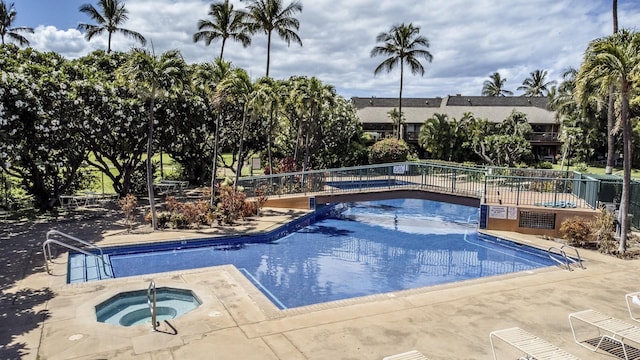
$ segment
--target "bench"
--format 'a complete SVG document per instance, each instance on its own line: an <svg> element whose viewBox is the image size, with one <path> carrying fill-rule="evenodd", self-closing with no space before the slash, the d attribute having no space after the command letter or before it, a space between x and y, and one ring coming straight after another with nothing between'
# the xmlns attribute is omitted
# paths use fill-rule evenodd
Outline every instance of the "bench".
<svg viewBox="0 0 640 360"><path fill-rule="evenodd" d="M518 327L504 329L490 332L490 341L492 349L493 359L497 360L494 338L499 339L515 348L524 354L523 358L534 358L540 360L573 360L579 358L561 349L555 345L524 330Z"/></svg>
<svg viewBox="0 0 640 360"><path fill-rule="evenodd" d="M630 342L637 346L640 345L640 328L611 316L590 309L569 314L569 321L574 339L577 344L595 352L604 345L608 343L617 343L622 349L624 359L629 360L629 350L634 349L638 350L628 344ZM594 338L582 340L579 340L576 334L576 330L575 323L586 324L588 328L593 328L597 333Z"/></svg>

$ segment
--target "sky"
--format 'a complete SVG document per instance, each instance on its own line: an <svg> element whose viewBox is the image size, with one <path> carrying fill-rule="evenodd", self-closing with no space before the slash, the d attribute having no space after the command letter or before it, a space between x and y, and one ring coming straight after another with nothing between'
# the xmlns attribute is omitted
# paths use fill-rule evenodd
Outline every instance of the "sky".
<svg viewBox="0 0 640 360"><path fill-rule="evenodd" d="M433 97L460 94L472 96L481 94L482 84L496 71L507 80L505 88L520 96L517 88L530 73L539 69L548 71L548 80L561 80L562 74L569 67L578 68L589 41L612 33L611 0L345 0L302 0L303 11L295 15L300 21L299 35L304 46L293 43L288 47L285 41L276 36L272 38L270 76L277 79L285 79L294 75L315 76L323 82L334 86L339 94L345 97L398 97L400 77L399 69L374 75L374 69L386 58L369 56L376 44L376 35L402 23L413 23L430 42L429 50L433 57L433 62L422 61L425 68L424 77L405 71L403 97ZM212 1L194 0L124 0L130 18L122 27L141 33L158 53L173 49L179 50L188 63L211 62L220 52L221 42L213 42L207 47L204 42L194 43L192 37L197 30L198 19L211 19L207 14ZM3 0L15 4L17 15L14 26L34 27L35 34L25 34L34 49L45 51L55 51L70 59L80 57L98 49L106 49L107 35L95 37L89 43L77 28L78 23L95 24L88 16L77 11L81 4L90 3L97 7L97 0ZM248 48L229 41L225 44L224 58L235 66L244 68L254 80L264 75L266 70L266 35L257 33ZM618 0L619 27L640 31L640 0ZM124 52L140 45L117 33L112 40L112 49ZM247 1L231 0L237 10L244 8Z"/></svg>

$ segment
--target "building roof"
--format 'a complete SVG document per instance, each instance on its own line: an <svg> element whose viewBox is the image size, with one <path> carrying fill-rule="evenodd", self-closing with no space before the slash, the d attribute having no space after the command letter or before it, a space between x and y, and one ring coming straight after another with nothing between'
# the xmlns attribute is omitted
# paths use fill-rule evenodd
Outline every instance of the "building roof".
<svg viewBox="0 0 640 360"><path fill-rule="evenodd" d="M426 120L437 114L445 114L450 118L460 119L466 112L470 112L477 118L485 118L492 122L498 123L503 121L515 110L526 114L530 124L558 124L555 112L547 109L548 99L544 97L526 97L520 96L512 97L465 96L457 95L442 98L438 97L432 98L402 98L403 111L407 124L416 123L422 124ZM353 97L352 101L356 109L361 122L366 123L392 123L387 113L398 106L398 98L363 98Z"/></svg>

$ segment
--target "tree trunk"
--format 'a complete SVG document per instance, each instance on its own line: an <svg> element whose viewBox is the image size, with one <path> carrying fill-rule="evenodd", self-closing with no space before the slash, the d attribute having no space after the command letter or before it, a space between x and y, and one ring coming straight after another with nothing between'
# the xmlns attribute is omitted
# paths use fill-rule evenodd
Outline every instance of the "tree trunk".
<svg viewBox="0 0 640 360"><path fill-rule="evenodd" d="M214 149L212 169L211 190L211 196L210 203L212 207L215 203L215 199L217 180L217 160L219 143L220 121L221 115L218 110L218 114L216 116L216 120L214 140Z"/></svg>
<svg viewBox="0 0 640 360"><path fill-rule="evenodd" d="M399 141L402 137L401 131L402 127L402 104L403 82L403 60L405 59L401 59L400 64L401 79L400 80L399 101L399 113L397 121L398 121L398 139Z"/></svg>
<svg viewBox="0 0 640 360"><path fill-rule="evenodd" d="M607 154L605 174L612 174L612 171L615 164L615 136L614 132L615 122L615 95L614 97L615 86L612 85L609 90L608 102L607 121Z"/></svg>
<svg viewBox="0 0 640 360"><path fill-rule="evenodd" d="M240 133L240 141L239 146L238 159L237 170L235 175L234 190L237 191L239 178L241 174L243 162L243 156L244 131L248 109L246 104L244 108L242 121Z"/></svg>
<svg viewBox="0 0 640 360"><path fill-rule="evenodd" d="M152 228L154 231L157 230L157 220L155 208L154 189L154 184L152 164L152 148L154 125L154 116L155 94L155 86L153 86L152 91L149 108L149 123L148 130L147 153L146 165L147 169L147 182L149 201L152 218Z"/></svg>
<svg viewBox="0 0 640 360"><path fill-rule="evenodd" d="M270 53L271 35L271 31L269 31L268 34L267 53L267 57L266 72L266 76L268 79L269 75L270 57Z"/></svg>
<svg viewBox="0 0 640 360"><path fill-rule="evenodd" d="M628 217L630 201L631 171L632 143L632 128L629 116L628 82L623 78L621 101L621 115L623 123L623 162L624 166L623 173L623 183L620 207L619 213L621 218L619 219L621 228L621 236L618 251L623 254L626 250L627 238L627 230L629 226L629 221Z"/></svg>

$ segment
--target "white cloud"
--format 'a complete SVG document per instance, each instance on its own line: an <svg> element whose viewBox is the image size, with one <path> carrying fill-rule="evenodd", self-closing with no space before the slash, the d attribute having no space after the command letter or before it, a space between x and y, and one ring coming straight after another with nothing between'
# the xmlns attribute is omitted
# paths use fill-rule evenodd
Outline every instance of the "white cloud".
<svg viewBox="0 0 640 360"><path fill-rule="evenodd" d="M375 36L395 24L411 22L421 28L421 33L430 40L433 63L424 63L426 71L424 78L406 73L404 95L408 97L437 96L460 93L479 96L483 81L496 70L508 79L507 88L518 94L516 89L533 70L542 69L549 70L549 80L559 80L563 71L569 66L578 67L584 50L590 40L611 33L610 3L578 0L516 0L506 1L484 0L436 0L432 1L354 0L339 3L327 0L303 1L303 12L297 15L301 24L299 32L303 45L292 44L288 48L285 42L274 34L272 41L270 75L276 78L287 78L292 75L315 76L332 85L344 96L397 96L400 71L374 76L373 71L383 58L370 58L370 51L376 45ZM172 49L179 49L188 62L210 61L220 53L220 42L214 42L209 46L191 41L198 20L206 18L210 0L127 0L130 20L123 26L141 33L152 42L157 53ZM106 49L106 36L98 37L87 43L78 31L57 29L49 26L39 26L31 45L37 48L57 51L68 57L76 57L98 48ZM239 43L227 42L224 58L247 70L254 79L263 76L266 64L266 35L256 34L250 47L244 49ZM619 7L620 27L635 26L640 20L640 8L622 0ZM116 33L112 45L113 49L124 51L138 44ZM245 3L234 0L235 8L243 8Z"/></svg>

